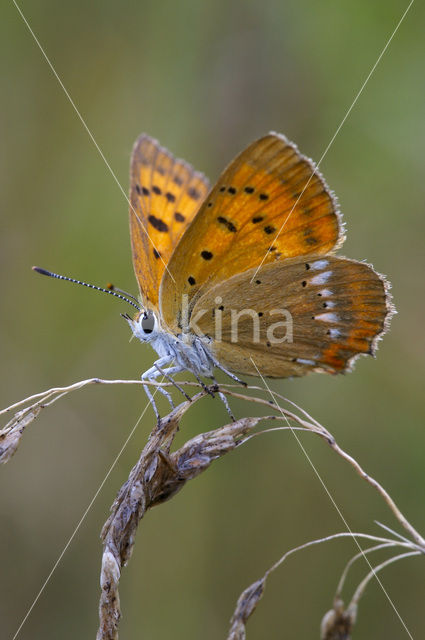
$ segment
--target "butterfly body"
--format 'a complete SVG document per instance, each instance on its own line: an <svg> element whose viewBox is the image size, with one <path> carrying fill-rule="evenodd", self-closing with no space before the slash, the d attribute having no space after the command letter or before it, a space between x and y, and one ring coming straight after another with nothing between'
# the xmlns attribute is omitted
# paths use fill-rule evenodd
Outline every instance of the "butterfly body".
<svg viewBox="0 0 425 640"><path fill-rule="evenodd" d="M157 317L150 311L148 319L143 312L133 320L128 320L135 337L144 342L149 342L161 360L160 368L173 363L173 368L180 371L188 370L196 376L213 377L214 361L206 345L207 337L202 338L190 333L178 336L171 333L160 326ZM154 372L156 378L159 372L155 366L146 373L150 372L146 377L151 379ZM143 325L152 317L154 326L146 331Z"/></svg>
<svg viewBox="0 0 425 640"><path fill-rule="evenodd" d="M281 134L271 133L253 143L233 160L210 191L208 180L185 162L176 158L149 136L143 134L135 143L131 162L130 223L134 267L139 286L143 311L129 322L136 337L151 344L159 356L153 367L143 374L142 379L156 379L161 373L171 380L175 373L188 370L198 378L213 378L215 366L237 379L236 374L282 378L305 375L310 372L340 373L350 370L358 355L374 354L378 340L385 333L394 310L389 293L389 283L368 264L333 255L344 241L344 230L337 202L315 165ZM158 415L150 390L145 387Z"/></svg>

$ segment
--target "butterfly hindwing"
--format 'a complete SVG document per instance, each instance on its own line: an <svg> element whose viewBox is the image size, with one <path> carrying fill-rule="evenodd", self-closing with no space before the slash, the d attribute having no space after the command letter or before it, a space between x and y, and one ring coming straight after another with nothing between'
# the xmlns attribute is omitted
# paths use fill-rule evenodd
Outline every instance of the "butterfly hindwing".
<svg viewBox="0 0 425 640"><path fill-rule="evenodd" d="M209 184L206 178L187 163L176 158L156 141L146 135L140 135L134 146L131 160L130 217L130 229L134 267L144 306L153 309L157 309L160 280L173 251L184 231L191 222L208 192Z"/></svg>
<svg viewBox="0 0 425 640"><path fill-rule="evenodd" d="M343 258L316 255L305 259L296 258L281 263L267 264L260 271L255 280L251 282L253 270L237 275L207 290L198 300L193 310L192 318L198 332L211 338L210 348L218 361L226 368L245 375L258 375L256 368L265 376L276 377L300 376L312 371L335 373L346 371L359 354L373 354L378 338L385 330L393 310L386 281L367 264Z"/></svg>
<svg viewBox="0 0 425 640"><path fill-rule="evenodd" d="M282 135L272 133L253 143L232 162L219 179L179 243L162 280L160 297L162 317L173 332L179 331L176 321L181 304L181 296L187 293L192 305L204 286L213 284L257 266L313 253L325 254L337 248L343 241L342 226L335 199L310 160L300 154L297 148Z"/></svg>

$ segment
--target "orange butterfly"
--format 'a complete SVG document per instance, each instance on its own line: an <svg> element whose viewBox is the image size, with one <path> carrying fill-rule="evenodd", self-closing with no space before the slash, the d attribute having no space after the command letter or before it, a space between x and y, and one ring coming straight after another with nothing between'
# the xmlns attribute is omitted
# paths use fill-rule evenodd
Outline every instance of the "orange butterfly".
<svg viewBox="0 0 425 640"><path fill-rule="evenodd" d="M214 368L220 369L240 383L236 374L257 375L279 378L304 375L312 371L334 374L350 370L358 355L374 354L378 340L387 329L394 310L389 292L389 283L368 264L332 255L344 242L343 226L336 201L314 164L281 134L271 133L252 144L234 159L210 191L207 179L185 162L176 158L147 135L141 135L134 145L131 163L130 224L133 261L141 296L141 305L117 290L107 290L35 267L40 273L105 291L125 300L139 311L134 318L125 315L135 336L155 349L159 357L142 376L142 380L154 380L161 374L188 397L171 376L182 371L190 371L206 389L201 377L214 379ZM159 414L151 392L144 387L159 421ZM157 387L173 406L172 397L165 388ZM224 394L218 393L232 416Z"/></svg>
<svg viewBox="0 0 425 640"><path fill-rule="evenodd" d="M389 283L367 264L332 255L344 242L343 227L336 200L312 162L281 134L271 133L252 144L234 159L211 190L206 178L185 162L174 157L149 136L143 135L135 142L131 161L130 226L134 268L139 285L143 309L133 319L126 317L135 336L155 349L160 357L141 379L152 380L162 374L167 377L184 370L192 372L199 381L203 376L213 379L215 366L238 380L234 374L261 375L279 378L304 375L312 371L334 373L348 371L359 354L374 354L378 339L386 330L394 310L389 295ZM158 412L149 389L145 387L158 418Z"/></svg>

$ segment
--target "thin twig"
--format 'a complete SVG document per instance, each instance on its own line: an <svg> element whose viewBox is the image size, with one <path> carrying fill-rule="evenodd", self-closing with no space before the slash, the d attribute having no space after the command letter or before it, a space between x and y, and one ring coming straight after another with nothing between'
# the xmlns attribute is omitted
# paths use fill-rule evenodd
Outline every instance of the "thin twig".
<svg viewBox="0 0 425 640"><path fill-rule="evenodd" d="M281 566L288 557L306 548L341 538L359 538L381 543L368 549L364 553L369 553L380 548L391 546L414 547L413 543L406 545L397 540L392 540L362 533L341 532L307 542L289 550L258 579L242 592L237 602L230 624L227 640L244 640L246 623L256 607L264 592L267 579L271 573ZM322 638L333 637L329 633L342 623L347 631L351 629L355 622L358 600L361 594L359 592L357 600L352 602L347 610L343 609L343 602L336 597L334 608L326 614L322 623ZM406 555L417 554L421 551L415 550Z"/></svg>
<svg viewBox="0 0 425 640"><path fill-rule="evenodd" d="M353 606L357 605L360 599L364 592L367 585L376 575L379 572L384 568L395 562L408 557L420 555L422 551L418 550L414 550L393 557L386 560L379 565L373 568L362 581L359 585L355 593L349 606Z"/></svg>
<svg viewBox="0 0 425 640"><path fill-rule="evenodd" d="M362 551L354 555L348 562L345 567L341 576L337 587L336 592L335 598L340 599L343 588L349 571L353 564L358 560L364 558L364 556L385 548L402 545L399 541L390 541L373 546L367 549L362 549ZM411 547L411 542L405 546Z"/></svg>

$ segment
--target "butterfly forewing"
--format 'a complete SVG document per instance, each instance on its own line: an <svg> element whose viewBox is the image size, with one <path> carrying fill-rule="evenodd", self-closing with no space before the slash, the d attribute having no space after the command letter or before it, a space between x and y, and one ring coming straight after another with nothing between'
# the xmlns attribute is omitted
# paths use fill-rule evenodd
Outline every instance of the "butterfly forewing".
<svg viewBox="0 0 425 640"><path fill-rule="evenodd" d="M199 298L193 310L192 319L196 320L197 330L211 338L211 348L216 358L223 366L241 374L258 375L256 368L265 376L276 377L300 376L312 371L336 373L348 370L354 359L361 354L373 354L378 337L384 332L392 311L386 280L366 264L338 257L316 255L305 260L292 259L279 263L265 265L252 281L253 270L249 270L211 288Z"/></svg>
<svg viewBox="0 0 425 640"><path fill-rule="evenodd" d="M144 306L153 309L158 308L158 296L160 280L173 251L184 231L193 219L208 191L209 187L207 179L185 162L176 158L149 136L143 135L138 138L133 149L131 162L130 227L134 269L136 274Z"/></svg>
<svg viewBox="0 0 425 640"><path fill-rule="evenodd" d="M326 254L338 247L343 241L342 227L335 200L311 161L300 154L296 147L280 134L270 134L252 144L233 161L220 178L179 243L169 263L169 272L165 272L161 285L160 299L162 316L171 330L179 332L178 320L183 294L187 294L192 304L205 287L257 266L309 254Z"/></svg>

